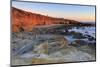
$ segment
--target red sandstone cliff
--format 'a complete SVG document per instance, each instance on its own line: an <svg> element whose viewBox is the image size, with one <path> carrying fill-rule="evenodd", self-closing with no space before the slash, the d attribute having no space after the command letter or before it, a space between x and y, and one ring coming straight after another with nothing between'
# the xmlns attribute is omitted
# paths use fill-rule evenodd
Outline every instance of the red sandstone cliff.
<svg viewBox="0 0 100 67"><path fill-rule="evenodd" d="M64 24L75 23L79 23L77 21L65 19L63 18L56 18L48 16L46 16L39 14L29 12L23 11L23 10L12 7L11 12L12 10L12 15L11 13L12 19L12 30L13 32L17 32L21 30L19 29L22 29L26 31L31 31L32 30L34 26L38 25L42 25L55 24Z"/></svg>

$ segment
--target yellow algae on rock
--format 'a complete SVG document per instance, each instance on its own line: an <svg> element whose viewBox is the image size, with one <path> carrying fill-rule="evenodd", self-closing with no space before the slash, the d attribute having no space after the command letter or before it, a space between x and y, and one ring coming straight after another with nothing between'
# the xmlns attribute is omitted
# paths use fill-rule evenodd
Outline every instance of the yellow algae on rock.
<svg viewBox="0 0 100 67"><path fill-rule="evenodd" d="M48 59L42 58L33 58L32 60L32 64L41 64L48 63L52 63L52 61Z"/></svg>

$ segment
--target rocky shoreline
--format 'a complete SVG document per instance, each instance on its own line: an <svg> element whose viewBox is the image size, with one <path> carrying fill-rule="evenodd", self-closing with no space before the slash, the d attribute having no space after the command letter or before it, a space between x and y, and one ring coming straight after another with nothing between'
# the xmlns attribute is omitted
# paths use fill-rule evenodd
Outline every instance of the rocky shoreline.
<svg viewBox="0 0 100 67"><path fill-rule="evenodd" d="M82 61L95 61L96 59L95 60L96 45L96 41L95 37L94 37L90 35L86 35L86 34L75 31L68 31L75 27L71 27L73 28L66 26L68 27L64 26L60 25L62 26L52 27L34 28L33 31L29 32L24 32L26 31L20 32L14 32L12 33L11 50L12 65L21 65L36 64L53 63L71 62ZM81 28L79 27L78 27L77 30ZM82 29L84 29L83 27ZM95 33L95 30L94 31Z"/></svg>

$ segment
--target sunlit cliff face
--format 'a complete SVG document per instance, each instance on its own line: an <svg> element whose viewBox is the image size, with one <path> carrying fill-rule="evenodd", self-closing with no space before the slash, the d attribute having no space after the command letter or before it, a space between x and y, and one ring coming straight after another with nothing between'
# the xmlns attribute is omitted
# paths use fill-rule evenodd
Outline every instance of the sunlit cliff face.
<svg viewBox="0 0 100 67"><path fill-rule="evenodd" d="M57 24L63 23L63 24L67 23L66 24L70 22L78 22L76 21L70 20L62 18L57 18L46 16L39 14L28 12L18 9L17 9L13 7L12 8L12 31L14 32L18 32L22 30L27 31L31 31L32 30L34 26L40 25L44 25Z"/></svg>

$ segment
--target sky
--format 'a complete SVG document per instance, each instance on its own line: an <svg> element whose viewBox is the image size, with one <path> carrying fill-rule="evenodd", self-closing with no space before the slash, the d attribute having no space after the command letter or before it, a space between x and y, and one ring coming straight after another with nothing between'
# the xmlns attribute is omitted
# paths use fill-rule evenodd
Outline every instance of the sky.
<svg viewBox="0 0 100 67"><path fill-rule="evenodd" d="M53 17L61 18L70 19L82 22L95 22L95 6L84 6L80 5L82 6L78 5L72 5L68 4L64 5L66 4L61 4L47 3L43 3L29 2L14 1L12 1L12 6L17 8L22 9L26 11L28 11L34 13L42 14L43 15L47 15Z"/></svg>

